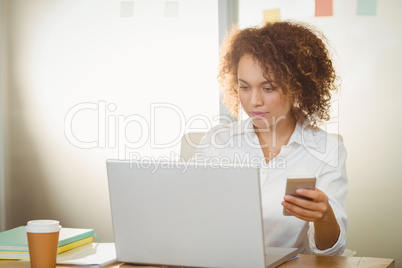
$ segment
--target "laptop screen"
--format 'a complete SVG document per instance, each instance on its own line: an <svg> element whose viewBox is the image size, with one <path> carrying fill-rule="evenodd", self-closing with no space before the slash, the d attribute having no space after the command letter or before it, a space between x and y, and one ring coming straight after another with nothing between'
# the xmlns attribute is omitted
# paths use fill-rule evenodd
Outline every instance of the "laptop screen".
<svg viewBox="0 0 402 268"><path fill-rule="evenodd" d="M259 169L245 165L239 166L228 164L198 164L194 162L172 162L128 161L107 160L107 166L111 206L117 257L119 261L135 263L203 267L265 267L264 244L261 209Z"/></svg>

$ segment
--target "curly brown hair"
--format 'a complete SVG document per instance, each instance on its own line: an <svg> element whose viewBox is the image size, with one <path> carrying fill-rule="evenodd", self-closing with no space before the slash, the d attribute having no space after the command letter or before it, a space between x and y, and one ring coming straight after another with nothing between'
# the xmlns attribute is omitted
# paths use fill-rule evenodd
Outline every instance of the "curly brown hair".
<svg viewBox="0 0 402 268"><path fill-rule="evenodd" d="M253 27L242 29L235 27L231 30L221 48L221 55L218 79L221 87L223 98L223 103L228 109L230 114L239 117L238 79L237 74L239 60L244 54L249 54L258 61L268 81L269 73L273 74L276 82L281 88L281 93L289 99L292 105L292 112L296 119L303 121L307 118L311 125L316 128L320 123L329 120L329 110L332 90L338 90L337 77L327 48L324 42L326 40L323 34L309 25L298 22L282 22L268 23L260 27Z"/></svg>

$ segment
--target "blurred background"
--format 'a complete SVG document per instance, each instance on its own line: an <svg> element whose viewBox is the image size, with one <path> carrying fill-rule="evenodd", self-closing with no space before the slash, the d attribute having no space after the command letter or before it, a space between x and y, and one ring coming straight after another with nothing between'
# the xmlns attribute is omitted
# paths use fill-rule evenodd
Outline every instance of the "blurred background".
<svg viewBox="0 0 402 268"><path fill-rule="evenodd" d="M402 238L402 208L398 197L402 188L401 140L402 129L400 103L402 92L399 80L402 58L402 1L396 0L324 0L282 0L278 1L248 0L182 0L178 1L146 0L0 0L0 105L0 231L26 224L27 220L45 218L59 219L64 227L93 228L104 242L113 241L105 160L142 158L176 160L180 153L180 139L185 132L205 131L222 120L226 113L220 104L218 84L216 79L219 59L219 45L227 26L236 21L242 27L261 24L265 20L299 20L313 24L326 35L342 83L340 92L334 96L332 118L325 127L328 131L341 133L348 152L347 168L350 186L348 201L349 226L347 247L356 251L358 256L384 257L396 259L396 267L402 267L402 253L400 249ZM331 8L318 6L323 2L331 3Z"/></svg>

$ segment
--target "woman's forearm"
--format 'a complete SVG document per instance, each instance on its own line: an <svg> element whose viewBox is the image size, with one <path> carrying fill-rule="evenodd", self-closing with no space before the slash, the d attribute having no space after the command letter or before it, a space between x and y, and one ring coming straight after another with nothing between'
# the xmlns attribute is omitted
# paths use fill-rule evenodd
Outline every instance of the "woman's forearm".
<svg viewBox="0 0 402 268"><path fill-rule="evenodd" d="M318 249L323 250L330 248L336 243L339 237L340 233L340 228L335 216L331 207L329 207L328 215L327 215L326 219L322 221L318 221L314 222L315 232L315 242Z"/></svg>

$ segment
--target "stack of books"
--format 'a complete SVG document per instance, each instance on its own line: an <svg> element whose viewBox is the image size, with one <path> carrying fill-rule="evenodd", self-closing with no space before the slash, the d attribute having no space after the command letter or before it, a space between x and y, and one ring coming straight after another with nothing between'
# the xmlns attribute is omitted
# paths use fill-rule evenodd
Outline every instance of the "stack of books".
<svg viewBox="0 0 402 268"><path fill-rule="evenodd" d="M21 226L16 228L5 231L0 233L0 259L29 259L28 240L27 242L26 226ZM59 241L58 254L93 242L94 229L63 228L62 228L59 235Z"/></svg>

